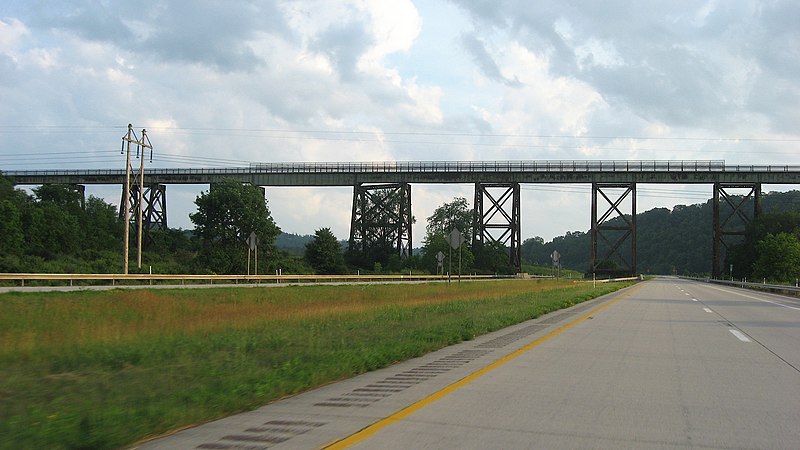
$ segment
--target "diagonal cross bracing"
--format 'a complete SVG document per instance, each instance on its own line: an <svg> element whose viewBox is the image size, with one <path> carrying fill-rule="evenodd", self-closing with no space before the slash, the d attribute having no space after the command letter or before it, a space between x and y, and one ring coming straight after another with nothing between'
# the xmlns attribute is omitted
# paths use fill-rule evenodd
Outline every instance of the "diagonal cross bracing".
<svg viewBox="0 0 800 450"><path fill-rule="evenodd" d="M719 278L723 275L722 268L723 252L728 250L730 246L734 244L735 238L743 236L747 226L761 214L761 183L724 183L718 182L714 184L713 203L713 231L712 254L712 277ZM738 197L727 191L733 189L746 189L747 193ZM729 210L722 220L722 210L724 204ZM752 213L748 214L747 208L750 201L752 201ZM724 200L723 204L720 199Z"/></svg>
<svg viewBox="0 0 800 450"><path fill-rule="evenodd" d="M610 275L623 274L634 275L636 271L636 183L596 183L592 183L591 265L590 270L594 273L606 273ZM631 209L630 215L624 214L620 208L623 202L630 197ZM602 198L607 206L603 213L598 216L598 197ZM608 190L618 190L623 189L621 193L613 199L607 195ZM599 241L604 243L603 252L600 251Z"/></svg>
<svg viewBox="0 0 800 450"><path fill-rule="evenodd" d="M138 217L135 213L138 209L140 200L142 203L143 213L142 217L143 243L144 247L149 247L154 244L154 238L151 232L154 230L167 230L166 185L160 184L145 184L143 193L140 196L138 183L130 185L130 192L128 196L128 204L130 225L137 229L138 225ZM124 217L124 210L120 209L120 218ZM123 203L125 197L123 191Z"/></svg>
<svg viewBox="0 0 800 450"><path fill-rule="evenodd" d="M521 268L520 248L521 244L520 209L520 183L475 183L473 230L473 247L489 242L497 242L508 248L510 263L518 272Z"/></svg>
<svg viewBox="0 0 800 450"><path fill-rule="evenodd" d="M354 190L349 248L356 251L366 252L379 246L391 246L399 256L412 256L412 241L411 186L407 183L369 185L361 184L354 186Z"/></svg>

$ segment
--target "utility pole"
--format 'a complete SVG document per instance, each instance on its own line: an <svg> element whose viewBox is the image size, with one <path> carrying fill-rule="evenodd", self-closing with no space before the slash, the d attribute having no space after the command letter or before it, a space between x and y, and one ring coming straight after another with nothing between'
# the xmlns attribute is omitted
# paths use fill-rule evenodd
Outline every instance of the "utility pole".
<svg viewBox="0 0 800 450"><path fill-rule="evenodd" d="M134 184L138 182L138 187L135 202L137 204L138 246L138 268L141 268L143 207L144 197L143 193L144 189L144 148L148 148L151 150L150 157L152 163L152 145L147 137L145 128L142 131L142 136L141 141L136 135L131 124L129 124L127 133L122 138L122 146L121 153L126 153L126 170L125 185L123 195L124 219L123 245L124 243L123 268L123 274L128 274L129 258L131 186L131 177L133 177ZM133 171L131 163L131 144L136 143L136 157L141 159L139 173L137 174Z"/></svg>
<svg viewBox="0 0 800 450"><path fill-rule="evenodd" d="M131 124L129 124L127 134L122 139L122 152L125 152L126 141L127 143L126 170L125 184L123 192L123 201L121 207L124 208L124 220L123 242L124 246L123 255L123 274L128 274L129 237L130 233L130 188L131 166L131 153L130 148L132 142L136 142L138 146L138 140L135 135Z"/></svg>
<svg viewBox="0 0 800 450"><path fill-rule="evenodd" d="M146 129L142 129L142 137L140 142L142 151L140 159L139 186L138 195L139 195L138 208L138 216L137 220L138 228L138 255L137 259L138 267L140 270L142 266L142 253L143 231L143 223L144 193L144 148L150 148L150 161L152 164L152 159L153 149L146 132Z"/></svg>

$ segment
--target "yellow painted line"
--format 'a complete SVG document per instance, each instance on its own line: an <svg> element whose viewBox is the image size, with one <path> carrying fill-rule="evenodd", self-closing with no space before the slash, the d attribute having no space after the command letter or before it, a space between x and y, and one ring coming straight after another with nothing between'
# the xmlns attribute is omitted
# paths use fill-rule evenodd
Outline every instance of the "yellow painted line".
<svg viewBox="0 0 800 450"><path fill-rule="evenodd" d="M581 317L501 358L432 394L404 408L397 412L378 421L347 437L323 447L332 450L344 449L361 442L369 438L380 430L400 421L417 411L440 399L510 361L518 357L572 327L578 324L602 310L630 295L642 287L646 283L641 283L614 299L604 304Z"/></svg>

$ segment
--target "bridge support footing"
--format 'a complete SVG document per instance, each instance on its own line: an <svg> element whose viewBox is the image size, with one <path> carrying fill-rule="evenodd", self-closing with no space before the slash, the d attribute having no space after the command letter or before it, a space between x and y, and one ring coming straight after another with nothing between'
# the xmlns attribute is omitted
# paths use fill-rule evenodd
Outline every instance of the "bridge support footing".
<svg viewBox="0 0 800 450"><path fill-rule="evenodd" d="M510 263L518 273L521 269L521 259L520 192L520 183L475 183L473 231L473 247L480 246L489 242L499 243L509 248Z"/></svg>
<svg viewBox="0 0 800 450"><path fill-rule="evenodd" d="M636 183L604 183L592 182L591 251L591 265L590 269L592 273L612 276L623 275L636 275ZM630 197L630 215L624 214L621 209L623 202ZM605 200L601 203L608 206L598 218L598 196Z"/></svg>

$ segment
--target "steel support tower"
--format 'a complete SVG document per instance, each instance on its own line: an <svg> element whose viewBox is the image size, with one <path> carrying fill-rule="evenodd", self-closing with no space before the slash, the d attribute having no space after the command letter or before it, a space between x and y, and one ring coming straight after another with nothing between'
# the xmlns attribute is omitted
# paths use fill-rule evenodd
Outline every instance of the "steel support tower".
<svg viewBox="0 0 800 450"><path fill-rule="evenodd" d="M618 275L618 274L635 275L637 270L636 261L636 183L603 183L593 182L592 186L591 215L591 272L595 274ZM630 197L631 214L624 214L620 208L624 201ZM607 207L598 218L598 196L603 199L603 205Z"/></svg>
<svg viewBox="0 0 800 450"><path fill-rule="evenodd" d="M413 219L411 211L411 185L407 183L399 183L367 185L361 183L354 186L349 245L350 250L367 253L371 250L381 247L391 247L397 255L403 257L412 256L412 225Z"/></svg>
<svg viewBox="0 0 800 450"><path fill-rule="evenodd" d="M746 227L762 213L761 198L761 183L729 183L715 182L713 196L713 232L712 255L712 278L719 278L723 276L722 262L724 249L726 253L729 248L743 238ZM730 194L727 189L746 189L747 193L743 195ZM748 207L752 207L752 213L748 214ZM720 200L724 200L724 205Z"/></svg>
<svg viewBox="0 0 800 450"><path fill-rule="evenodd" d="M154 242L151 231L156 230L166 230L168 226L167 221L166 185L162 184L145 184L143 195L139 196L139 185L131 185L128 197L129 217L130 223L134 228L138 228L138 215L135 214L139 207L139 198L143 200L142 213L143 246L148 249ZM120 217L124 217L124 211L120 208ZM126 196L123 191L123 203Z"/></svg>
<svg viewBox="0 0 800 450"><path fill-rule="evenodd" d="M80 199L81 209L85 211L86 207L86 195L85 193L86 189L85 185L79 184L67 184L68 188L77 193L80 194Z"/></svg>
<svg viewBox="0 0 800 450"><path fill-rule="evenodd" d="M519 272L521 268L521 264L520 187L520 183L475 183L473 234L472 244L474 248L488 242L497 242L509 248L510 264Z"/></svg>

